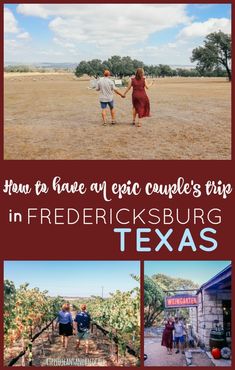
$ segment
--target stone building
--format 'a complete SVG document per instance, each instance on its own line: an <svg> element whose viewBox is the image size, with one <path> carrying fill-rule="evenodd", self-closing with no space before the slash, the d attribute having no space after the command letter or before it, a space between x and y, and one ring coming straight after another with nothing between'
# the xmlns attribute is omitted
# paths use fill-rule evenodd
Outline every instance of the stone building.
<svg viewBox="0 0 235 370"><path fill-rule="evenodd" d="M190 315L190 322L194 332L202 345L205 345L206 349L209 349L209 343L211 330L217 325L220 325L222 329L224 329L227 341L227 345L229 346L231 342L231 268L231 264L204 284L197 290L198 302L198 307L193 307L189 309Z"/></svg>

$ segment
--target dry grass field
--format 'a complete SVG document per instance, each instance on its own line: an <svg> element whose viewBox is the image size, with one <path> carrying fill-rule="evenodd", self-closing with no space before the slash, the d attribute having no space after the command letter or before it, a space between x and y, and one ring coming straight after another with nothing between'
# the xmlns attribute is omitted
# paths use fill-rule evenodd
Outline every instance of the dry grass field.
<svg viewBox="0 0 235 370"><path fill-rule="evenodd" d="M36 74L20 75L8 74L4 80L4 158L8 160L13 159L35 160L52 159L106 159L154 159L158 160L201 159L231 159L231 84L224 79L190 78L173 78L157 79L154 86L148 92L151 104L151 117L144 120L142 128L138 128L131 125L131 92L125 100L115 95L115 104L117 115L117 122L115 126L108 125L104 127L101 123L100 108L98 98L98 92L88 89L90 81L76 80L72 74Z"/></svg>

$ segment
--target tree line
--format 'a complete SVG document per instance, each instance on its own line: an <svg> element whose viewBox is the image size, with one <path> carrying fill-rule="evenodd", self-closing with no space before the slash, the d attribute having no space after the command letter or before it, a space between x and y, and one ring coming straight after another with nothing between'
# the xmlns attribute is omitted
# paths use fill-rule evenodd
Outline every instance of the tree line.
<svg viewBox="0 0 235 370"><path fill-rule="evenodd" d="M162 64L156 65L145 65L142 61L132 60L129 56L123 57L117 56L113 56L106 61L102 61L98 59L93 59L89 61L81 61L76 68L75 74L78 78L86 74L86 75L97 78L102 76L105 69L111 70L112 75L118 78L122 78L126 76L134 75L137 68L143 68L146 76L151 77L172 77L176 76L183 77L198 77L202 76L207 77L226 77L227 75L226 70L225 70L218 66L218 67L210 71L206 70L200 71L196 68L172 68L171 66Z"/></svg>
<svg viewBox="0 0 235 370"><path fill-rule="evenodd" d="M228 77L231 81L231 70L230 66L231 54L231 36L220 31L207 35L204 41L204 46L200 46L192 51L191 62L198 62L194 68L173 68L168 65L161 64L157 65L146 65L141 61L127 56L123 57L116 55L112 56L107 60L93 59L89 61L82 60L75 69L75 74L78 78L85 74L89 76L99 77L103 75L103 71L106 69L110 70L113 75L119 78L123 78L125 76L130 76L134 74L137 68L144 68L145 74L146 76L155 77L177 76L186 77L197 77L201 76L208 77Z"/></svg>
<svg viewBox="0 0 235 370"><path fill-rule="evenodd" d="M144 313L144 319L145 327L151 327L154 323L162 321L164 309L165 295L173 295L172 290L185 290L186 293L188 289L197 289L199 286L189 279L175 278L162 274L156 274L151 277L145 275L144 282L144 304L145 308ZM187 314L187 309L181 308L181 312L185 317ZM171 293L166 294L169 289ZM173 314L172 310L170 314Z"/></svg>
<svg viewBox="0 0 235 370"><path fill-rule="evenodd" d="M192 55L190 59L192 63L196 62L195 67L189 68L172 68L171 66L163 64L153 65L147 65L143 62L137 59L133 59L129 56L122 57L117 55L115 55L106 60L94 59L88 61L82 60L77 66L75 70L75 74L78 78L85 74L89 76L99 77L103 75L103 71L106 69L110 70L113 76L120 78L133 75L138 67L144 68L146 76L153 77L172 77L176 76L185 77L228 77L230 82L232 78L231 65L231 56L232 52L231 47L231 35L220 31L218 32L211 33L205 37L204 44L192 50ZM47 70L43 68L38 69L30 67L26 65L20 65L16 66L8 66L4 68L4 72L28 72L35 71L44 72Z"/></svg>

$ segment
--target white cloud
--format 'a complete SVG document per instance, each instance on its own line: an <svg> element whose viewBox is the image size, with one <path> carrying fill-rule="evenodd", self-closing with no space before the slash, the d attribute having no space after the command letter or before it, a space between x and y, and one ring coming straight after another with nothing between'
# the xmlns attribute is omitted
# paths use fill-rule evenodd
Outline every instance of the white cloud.
<svg viewBox="0 0 235 370"><path fill-rule="evenodd" d="M18 24L16 19L14 16L14 15L10 9L6 7L4 7L4 33L7 34L15 34L19 32Z"/></svg>
<svg viewBox="0 0 235 370"><path fill-rule="evenodd" d="M42 18L46 18L49 16L48 11L43 7L48 7L38 4L20 4L19 6L18 4L17 11L18 13L23 14L27 16L34 16ZM55 7L57 6L56 4Z"/></svg>
<svg viewBox="0 0 235 370"><path fill-rule="evenodd" d="M4 47L10 48L14 48L18 46L18 44L16 40L14 39L8 39L4 41Z"/></svg>
<svg viewBox="0 0 235 370"><path fill-rule="evenodd" d="M29 33L21 29L14 15L11 10L4 6L4 55L5 61L15 61L17 57L29 50L30 46L30 42L31 38Z"/></svg>
<svg viewBox="0 0 235 370"><path fill-rule="evenodd" d="M37 51L37 54L49 57L54 56L52 57L56 56L55 57L64 55L63 52L55 51L51 50L47 51L49 50L41 50Z"/></svg>
<svg viewBox="0 0 235 370"><path fill-rule="evenodd" d="M33 52L32 54L32 49L30 45L27 40L17 38L15 39L5 39L4 42L4 54L5 62L15 62L19 63L24 62L26 63L29 62L30 55L32 58ZM29 58L25 58L25 54L29 56Z"/></svg>
<svg viewBox="0 0 235 370"><path fill-rule="evenodd" d="M204 22L195 22L185 27L179 32L178 37L179 38L184 38L188 39L193 38L203 37L210 33L215 32L220 30L223 32L227 33L231 33L231 23L230 19L224 18L211 18Z"/></svg>
<svg viewBox="0 0 235 370"><path fill-rule="evenodd" d="M188 22L184 5L180 5L173 8L167 5L163 6L150 5L125 5L123 10L123 5L112 5L100 5L96 7L95 13L90 5L83 5L83 11L79 12L75 11L73 15L69 17L63 16L59 16L53 19L49 25L50 28L58 38L80 42L93 43L104 49L108 48L116 43L121 43L123 47L131 45L136 43L143 42L148 38L150 34Z"/></svg>
<svg viewBox="0 0 235 370"><path fill-rule="evenodd" d="M176 48L177 47L177 43L169 43L166 45L170 48Z"/></svg>
<svg viewBox="0 0 235 370"><path fill-rule="evenodd" d="M13 14L12 15L16 23L16 37L11 37L22 43L22 59L27 60L37 59L43 61L78 62L82 59L89 59L98 58L103 60L115 54L122 56L129 55L134 58L142 60L146 63L157 64L190 64L191 50L201 44L203 39L208 33L220 30L227 33L231 31L231 23L229 18L211 18L202 22L196 21L194 17L188 17L188 4L19 4L16 11L25 16L31 16L45 19L45 26L49 28L51 38L46 40L48 44L33 45L30 41L30 36L24 29L20 29Z"/></svg>
<svg viewBox="0 0 235 370"><path fill-rule="evenodd" d="M9 8L5 7L4 8L4 38L5 58L6 56L7 60L9 55L13 55L14 50L16 54L20 48L24 48L26 43L31 39L29 33L21 29L13 13Z"/></svg>
<svg viewBox="0 0 235 370"><path fill-rule="evenodd" d="M93 43L105 50L116 43L122 43L123 47L144 41L148 38L150 34L180 25L185 25L189 23L190 19L187 15L186 10L187 6L183 4L175 4L174 6L166 4L99 4L95 6L92 4L59 4L55 5L51 4L21 4L16 8L19 13L29 16L29 15L44 18L50 18L49 27L53 32L57 40L63 41L64 40L69 43Z"/></svg>
<svg viewBox="0 0 235 370"><path fill-rule="evenodd" d="M141 48L134 50L134 49L130 51L129 55L134 58L140 59L140 55L145 57L142 58L146 64L164 64L176 66L177 65L192 65L196 63L191 63L192 50L198 46L198 40L177 40L173 43L169 43L163 44L156 46L145 46Z"/></svg>
<svg viewBox="0 0 235 370"><path fill-rule="evenodd" d="M20 33L16 36L18 39L29 40L31 39L30 34L27 32L24 32Z"/></svg>
<svg viewBox="0 0 235 370"><path fill-rule="evenodd" d="M80 16L82 18L92 17L96 18L96 22L100 23L104 18L106 21L110 20L114 26L117 20L119 21L119 25L125 25L127 24L126 20L131 18L132 20L135 19L137 23L141 22L143 19L148 20L155 21L157 27L158 22L160 25L164 22L166 25L169 21L170 24L172 20L177 23L188 22L188 17L186 14L186 5L182 4L167 5L161 4L96 4L98 5L90 4L23 4L17 6L17 12L24 15L45 18L54 17L71 18ZM87 26L94 26L89 21Z"/></svg>
<svg viewBox="0 0 235 370"><path fill-rule="evenodd" d="M53 40L57 45L62 46L66 48L75 48L75 44L70 42L64 42L61 40L55 37L54 39L53 37Z"/></svg>

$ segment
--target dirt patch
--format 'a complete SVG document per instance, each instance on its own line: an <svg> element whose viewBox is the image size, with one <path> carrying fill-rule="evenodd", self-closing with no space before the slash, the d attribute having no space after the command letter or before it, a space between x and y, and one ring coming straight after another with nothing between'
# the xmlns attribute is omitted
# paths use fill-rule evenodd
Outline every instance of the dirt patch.
<svg viewBox="0 0 235 370"><path fill-rule="evenodd" d="M75 366L104 367L110 366L115 367L121 366L136 367L137 365L137 359L126 352L126 356L119 356L117 359L115 347L112 342L99 331L91 335L89 342L89 353L85 355L85 344L82 342L79 349L76 348L76 337L74 336L70 337L68 343L68 349L63 348L57 331L55 331L53 335L50 335L50 343L48 340L48 334L46 333L38 337L33 344L32 359L33 366L38 367L46 367ZM10 352L4 354L4 366L7 366L10 360L20 353L21 347L16 343ZM25 357L25 365L28 366L29 362L28 351ZM22 365L22 359L21 357L14 366L18 367Z"/></svg>
<svg viewBox="0 0 235 370"><path fill-rule="evenodd" d="M115 103L118 125L102 127L97 91L89 89L89 81L78 80L71 74L38 74L36 75L8 76L4 81L4 159L151 159L163 160L176 159L231 159L231 85L225 79L189 78L172 78L158 79L153 87L148 92L151 103L151 117L145 120L141 129L131 126L131 93L125 100L115 95Z"/></svg>

